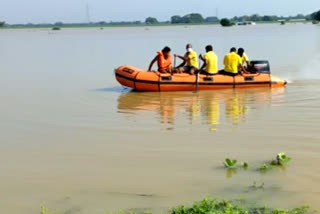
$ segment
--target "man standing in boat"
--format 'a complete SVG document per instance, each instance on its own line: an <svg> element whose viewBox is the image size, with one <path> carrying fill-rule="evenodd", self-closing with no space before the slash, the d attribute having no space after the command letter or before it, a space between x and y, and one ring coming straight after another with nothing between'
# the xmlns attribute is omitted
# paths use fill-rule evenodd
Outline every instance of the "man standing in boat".
<svg viewBox="0 0 320 214"><path fill-rule="evenodd" d="M182 56L175 54L174 56L179 58L184 61L179 65L177 69L178 73L188 73L192 75L196 73L197 72L199 68L198 61L198 57L196 52L192 49L192 45L188 43L186 47L187 51L184 56Z"/></svg>
<svg viewBox="0 0 320 214"><path fill-rule="evenodd" d="M164 47L162 51L158 51L157 54L157 55L151 62L149 66L148 72L149 70L150 72L155 62L159 63L158 64L158 71L161 73L171 73L172 71L172 64L171 49L168 47Z"/></svg>

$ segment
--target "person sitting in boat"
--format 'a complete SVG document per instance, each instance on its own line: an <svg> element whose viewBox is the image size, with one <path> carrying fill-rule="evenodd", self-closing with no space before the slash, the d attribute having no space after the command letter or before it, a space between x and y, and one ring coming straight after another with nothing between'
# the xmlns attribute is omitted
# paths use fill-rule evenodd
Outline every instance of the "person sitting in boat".
<svg viewBox="0 0 320 214"><path fill-rule="evenodd" d="M203 57L200 53L199 57L203 62L203 64L200 70L202 72L200 73L211 75L216 74L218 71L218 59L217 55L213 52L213 48L212 45L207 45L205 49L206 49L206 53Z"/></svg>
<svg viewBox="0 0 320 214"><path fill-rule="evenodd" d="M242 65L245 66L245 64L248 68L250 65L249 59L247 55L248 54L246 54L244 49L243 48L239 48L238 51L237 55L238 54L241 58L242 60Z"/></svg>
<svg viewBox="0 0 320 214"><path fill-rule="evenodd" d="M197 54L192 48L192 45L188 43L186 47L187 51L184 56L182 56L175 54L174 56L179 58L184 61L177 67L177 72L180 73L188 73L192 75L196 73L197 72L199 68Z"/></svg>
<svg viewBox="0 0 320 214"><path fill-rule="evenodd" d="M158 64L158 71L161 73L171 73L172 71L172 64L171 49L168 47L164 47L162 51L158 51L157 54L157 55L151 62L149 66L148 72L149 70L150 72L155 62L159 63Z"/></svg>
<svg viewBox="0 0 320 214"><path fill-rule="evenodd" d="M246 71L245 70L242 64L242 60L240 56L236 53L237 49L233 47L232 49L231 47L230 53L225 56L224 59L224 70L220 71L219 73L224 75L235 76L242 73L242 71ZM238 69L240 68L241 70Z"/></svg>

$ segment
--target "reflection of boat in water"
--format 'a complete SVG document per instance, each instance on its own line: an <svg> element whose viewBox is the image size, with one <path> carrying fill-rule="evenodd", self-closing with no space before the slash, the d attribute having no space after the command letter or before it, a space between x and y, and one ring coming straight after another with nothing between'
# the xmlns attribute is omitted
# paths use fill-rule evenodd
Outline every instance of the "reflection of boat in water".
<svg viewBox="0 0 320 214"><path fill-rule="evenodd" d="M219 74L211 75L199 74L201 75L179 74L161 74L157 72L149 72L130 66L122 66L115 70L116 80L122 85L133 89L137 91L151 91L155 92L162 91L184 91L207 90L234 88L280 87L283 87L287 82L270 74L270 67L268 61L251 61L252 65L249 69L250 73L236 76L235 77Z"/></svg>
<svg viewBox="0 0 320 214"><path fill-rule="evenodd" d="M215 131L221 123L227 122L236 125L246 120L252 105L269 103L280 97L276 96L284 92L284 88L280 88L268 89L262 88L260 89L234 90L206 91L197 93L183 92L161 93L144 93L132 92L120 95L118 99L118 113L135 117L135 121L140 118L146 119L147 112L155 114L150 118L152 119L156 118L160 124L169 124L174 125L182 122L186 120L192 125L196 125L200 123L208 125L210 130Z"/></svg>

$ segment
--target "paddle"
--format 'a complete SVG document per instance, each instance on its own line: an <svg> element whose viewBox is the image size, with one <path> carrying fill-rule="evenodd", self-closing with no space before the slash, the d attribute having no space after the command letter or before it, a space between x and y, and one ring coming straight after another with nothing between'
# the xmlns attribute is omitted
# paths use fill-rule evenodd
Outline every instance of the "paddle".
<svg viewBox="0 0 320 214"><path fill-rule="evenodd" d="M174 55L174 66L171 71L171 75L173 75L176 69L176 55Z"/></svg>
<svg viewBox="0 0 320 214"><path fill-rule="evenodd" d="M195 94L198 90L199 82L199 76L201 71L200 70L196 72L196 83ZM200 67L200 59L201 59L199 55L198 65L199 63L199 69Z"/></svg>

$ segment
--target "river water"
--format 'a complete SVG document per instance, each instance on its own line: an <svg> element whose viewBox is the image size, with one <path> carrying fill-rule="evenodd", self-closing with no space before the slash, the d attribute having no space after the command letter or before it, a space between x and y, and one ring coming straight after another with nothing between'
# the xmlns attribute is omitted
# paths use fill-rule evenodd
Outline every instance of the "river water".
<svg viewBox="0 0 320 214"><path fill-rule="evenodd" d="M289 24L284 26L274 25L240 26L225 28L218 26L200 26L64 29L54 32L46 29L0 30L1 51L0 90L1 103L0 108L0 213L25 214L38 213L41 205L62 213L101 213L123 209L143 209L160 211L172 206L200 199L205 196L252 199L259 204L287 208L306 204L319 210L320 188L320 134L319 129L320 113L320 26L308 24ZM156 93L137 93L121 87L114 79L114 68L125 63L146 69L157 50L168 44L177 53L183 54L185 44L191 42L198 53L202 52L206 44L213 44L218 55L221 69L223 55L233 46L244 48L251 59L269 59L273 74L290 81L286 88L275 89L247 89L198 92ZM276 156L280 152L286 152L292 159L286 168L260 173L258 169L260 165ZM238 170L234 173L225 170L221 162L227 157L249 162L249 170ZM253 190L249 187L255 182L264 184L264 189Z"/></svg>

